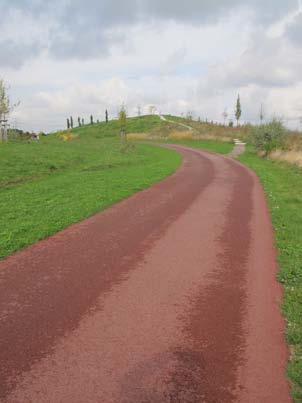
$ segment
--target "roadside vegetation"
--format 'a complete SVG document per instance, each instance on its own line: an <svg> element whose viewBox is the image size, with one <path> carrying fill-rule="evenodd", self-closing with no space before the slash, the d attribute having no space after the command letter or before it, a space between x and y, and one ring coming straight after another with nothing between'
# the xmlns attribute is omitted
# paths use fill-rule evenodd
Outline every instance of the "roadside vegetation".
<svg viewBox="0 0 302 403"><path fill-rule="evenodd" d="M287 164L274 161L258 156L251 147L248 152L238 158L239 160L254 170L260 178L265 190L270 210L275 233L275 240L279 255L280 273L278 277L284 287L284 294L283 309L287 322L287 341L290 347L290 351L291 355L288 370L288 374L292 384L292 390L293 396L296 402L302 402L302 229L302 173L301 168Z"/></svg>
<svg viewBox="0 0 302 403"><path fill-rule="evenodd" d="M1 172L0 185L0 259L14 252L50 235L76 222L80 221L167 176L176 170L181 162L181 157L171 150L139 144L121 144L119 136L120 128L118 120L79 127L73 130L69 140L63 140L67 132L41 137L40 141L8 142L0 146L0 168ZM146 131L163 124L158 117L142 117L134 119L128 119L127 124L129 130Z"/></svg>
<svg viewBox="0 0 302 403"><path fill-rule="evenodd" d="M210 140L226 142L232 142L234 138L245 140L250 134L252 129L252 125L246 125L234 126L231 121L230 125L216 123L211 121L193 120L190 116L186 118L172 116L170 115L165 115L166 118L172 121L182 123L191 127L194 129L191 133L192 137L197 140Z"/></svg>
<svg viewBox="0 0 302 403"><path fill-rule="evenodd" d="M258 153L272 160L280 161L297 166L302 167L302 133L296 132L288 131L279 120L273 120L272 122L255 127L250 133L249 138L250 141L254 146Z"/></svg>
<svg viewBox="0 0 302 403"><path fill-rule="evenodd" d="M288 374L292 387L292 394L295 402L302 402L302 229L302 168L302 133L288 131L279 120L272 120L271 122L254 127L248 136L249 146L247 152L239 157L240 161L244 163L257 173L264 187L273 223L280 270L278 278L284 287L284 298L282 308L287 321L287 342L290 348L290 362L288 368Z"/></svg>
<svg viewBox="0 0 302 403"><path fill-rule="evenodd" d="M232 131L233 135L226 136L222 135L220 137L211 135L203 136L196 130L188 130L188 127L177 125L180 123L193 127L196 122L186 120L182 118L168 115L167 119L172 120L167 122L163 121L161 126L157 126L148 131L142 132L137 132L131 131L127 136L129 140L139 141L155 141L165 143L170 143L190 146L218 153L227 154L231 152L233 148L233 140L236 132ZM175 120L175 123L171 122Z"/></svg>
<svg viewBox="0 0 302 403"><path fill-rule="evenodd" d="M230 153L233 149L234 145L231 143L220 142L216 141L204 140L192 140L184 138L178 138L173 140L173 138L166 142L195 148L204 150L221 154L226 154Z"/></svg>

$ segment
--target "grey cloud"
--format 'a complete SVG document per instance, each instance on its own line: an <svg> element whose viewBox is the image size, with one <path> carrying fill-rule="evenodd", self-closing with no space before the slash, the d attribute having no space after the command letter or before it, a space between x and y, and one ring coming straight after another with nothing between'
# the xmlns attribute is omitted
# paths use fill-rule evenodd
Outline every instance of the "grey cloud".
<svg viewBox="0 0 302 403"><path fill-rule="evenodd" d="M300 13L299 13L291 24L287 26L286 35L287 38L294 44L299 46L300 48L302 41L302 12Z"/></svg>
<svg viewBox="0 0 302 403"><path fill-rule="evenodd" d="M56 59L83 58L88 59L98 57L107 56L112 45L117 42L121 43L124 39L116 33L124 30L128 27L141 22L151 22L170 20L187 24L201 25L205 23L212 23L238 8L248 8L253 11L254 19L259 23L264 24L277 18L298 6L297 0L245 0L151 0L129 0L125 1L117 0L55 0L48 2L41 0L1 0L11 13L17 10L27 16L49 15L49 20L53 23L53 28L50 32L48 40L44 44L44 48L48 49L51 55ZM38 52L41 48L33 43L32 47ZM15 55L10 65L17 66ZM27 56L21 51L22 57Z"/></svg>
<svg viewBox="0 0 302 403"><path fill-rule="evenodd" d="M7 41L2 40L0 43L0 66L8 67L17 68L21 67L28 59L38 55L41 49L37 44L32 45L17 43L11 40L5 40Z"/></svg>
<svg viewBox="0 0 302 403"><path fill-rule="evenodd" d="M216 66L211 69L204 90L213 93L218 89L224 91L237 88L260 87L264 89L285 88L294 85L300 81L301 74L300 74L302 59L301 57L293 56L293 52L289 49L285 40L278 38L270 38L263 33L259 33L254 36L252 45L239 57L223 65Z"/></svg>
<svg viewBox="0 0 302 403"><path fill-rule="evenodd" d="M53 56L59 58L89 58L106 56L111 45L117 41L113 33L116 28L120 29L140 22L172 20L177 22L198 25L206 23L211 23L238 7L250 7L261 23L277 18L297 6L297 0L289 0L285 2L281 0L269 0L265 2L258 0L252 0L243 2L239 0L152 0L129 0L125 3L118 0L88 0L84 2L80 0L70 0L61 8L61 12L58 16L60 34L54 34L50 39L50 51ZM119 37L119 42L123 38Z"/></svg>

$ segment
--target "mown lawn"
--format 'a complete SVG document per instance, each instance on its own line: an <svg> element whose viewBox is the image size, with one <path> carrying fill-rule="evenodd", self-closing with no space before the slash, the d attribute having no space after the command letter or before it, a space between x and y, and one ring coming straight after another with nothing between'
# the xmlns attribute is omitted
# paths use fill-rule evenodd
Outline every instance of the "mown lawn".
<svg viewBox="0 0 302 403"><path fill-rule="evenodd" d="M292 384L292 390L293 396L296 402L302 402L302 170L299 168L260 158L251 152L247 153L239 157L239 160L251 168L258 174L265 189L275 231L275 238L276 246L279 252L279 258L280 269L279 280L283 283L285 292L283 306L283 311L288 322L287 331L287 341L290 346L291 352L291 358L288 370L288 374Z"/></svg>
<svg viewBox="0 0 302 403"><path fill-rule="evenodd" d="M122 147L118 138L119 124L114 121L80 128L73 131L78 137L68 142L63 142L54 134L44 138L39 142L23 143L11 143L0 145L0 259L14 252L50 235L76 222L80 221L167 176L176 170L181 162L181 157L171 150L139 144ZM157 117L129 119L128 124L130 130L146 131L161 123Z"/></svg>

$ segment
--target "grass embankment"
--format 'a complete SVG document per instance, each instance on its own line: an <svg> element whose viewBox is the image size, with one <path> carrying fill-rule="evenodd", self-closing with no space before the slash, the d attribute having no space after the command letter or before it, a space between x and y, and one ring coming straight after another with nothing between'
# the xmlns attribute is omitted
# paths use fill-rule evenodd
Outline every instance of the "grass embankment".
<svg viewBox="0 0 302 403"><path fill-rule="evenodd" d="M80 221L167 176L176 170L182 159L175 151L144 145L132 145L121 147L118 136L119 130L119 122L114 121L79 128L72 131L77 138L68 142L63 142L55 135L51 135L38 142L1 144L0 149L0 168L1 172L0 185L0 257L3 258L18 250L50 235L76 222ZM158 117L143 117L128 120L128 130L147 131L162 124Z"/></svg>
<svg viewBox="0 0 302 403"><path fill-rule="evenodd" d="M288 372L289 378L291 379L293 396L296 402L302 402L302 211L301 207L302 203L302 172L299 168L261 158L251 152L247 152L238 159L254 170L259 176L265 189L275 231L275 236L276 246L279 252L279 259L280 269L279 280L283 283L285 292L284 296L283 309L285 315L288 323L287 332L287 341L290 346L291 356Z"/></svg>
<svg viewBox="0 0 302 403"><path fill-rule="evenodd" d="M191 132L191 136L199 140L211 140L229 142L236 138L244 140L248 137L251 131L251 125L245 125L235 126L231 127L216 123L205 121L198 121L190 119L168 115L164 116L169 120L184 124L193 128L193 132Z"/></svg>
<svg viewBox="0 0 302 403"><path fill-rule="evenodd" d="M231 152L234 146L233 141L235 135L226 138L224 137L200 136L199 132L195 130L188 130L188 128L181 126L177 123L192 123L186 121L182 118L174 116L169 116L169 119L174 120L176 123L166 122L162 122L161 126L154 127L150 130L146 132L128 131L128 139L136 141L154 141L158 142L185 145L209 151L225 154L227 154Z"/></svg>

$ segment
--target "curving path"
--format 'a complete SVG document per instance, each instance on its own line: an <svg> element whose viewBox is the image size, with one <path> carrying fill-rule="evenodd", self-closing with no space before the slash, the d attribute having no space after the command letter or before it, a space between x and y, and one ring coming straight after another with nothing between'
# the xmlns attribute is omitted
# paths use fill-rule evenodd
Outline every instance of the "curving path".
<svg viewBox="0 0 302 403"><path fill-rule="evenodd" d="M290 401L288 384L284 374L288 353L284 340L284 322L280 315L279 304L282 296L280 285L274 280L277 270L272 229L262 189L255 175L230 158L178 146L172 146L184 156L183 165L174 175L106 210L0 262L0 401L19 403L69 402L74 403L181 403L242 402L285 403Z"/></svg>

